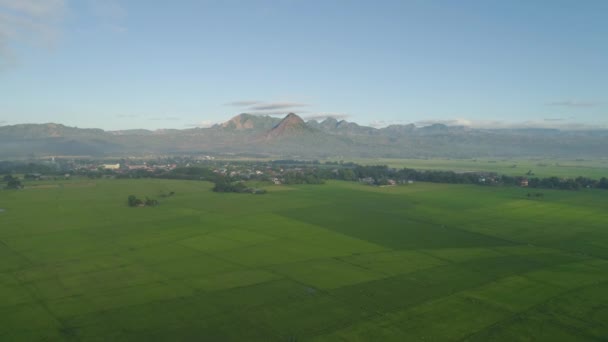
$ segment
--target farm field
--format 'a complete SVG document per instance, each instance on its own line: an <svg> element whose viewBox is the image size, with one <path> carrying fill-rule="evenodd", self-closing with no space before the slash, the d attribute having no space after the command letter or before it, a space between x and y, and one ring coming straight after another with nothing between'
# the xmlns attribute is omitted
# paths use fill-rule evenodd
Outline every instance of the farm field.
<svg viewBox="0 0 608 342"><path fill-rule="evenodd" d="M377 159L358 159L357 163L369 165L385 165L396 168L407 168L423 170L451 170L457 172L467 172L471 171L482 172L491 172L513 176L525 176L530 170L534 174L529 177L553 177L574 178L581 176L596 179L608 176L608 160L604 159L542 159L538 158L534 159L511 159L507 158L487 159L482 158L472 159L443 159L439 158L431 159L396 159L381 158Z"/></svg>
<svg viewBox="0 0 608 342"><path fill-rule="evenodd" d="M543 198L527 199L528 189L420 183L394 187L374 187L345 182L329 182L325 185L269 186L267 195L213 193L208 182L147 179L135 180L84 180L48 182L18 191L0 190L0 341L125 341L129 340L214 341L601 341L608 333L608 191L543 191ZM130 194L159 199L159 207L129 208L125 202ZM176 192L174 196L161 198L160 193Z"/></svg>

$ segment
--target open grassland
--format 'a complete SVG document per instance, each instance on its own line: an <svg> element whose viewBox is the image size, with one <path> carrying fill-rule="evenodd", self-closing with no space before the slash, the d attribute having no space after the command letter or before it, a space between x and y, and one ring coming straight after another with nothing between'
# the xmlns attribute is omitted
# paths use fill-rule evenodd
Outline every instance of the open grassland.
<svg viewBox="0 0 608 342"><path fill-rule="evenodd" d="M581 176L596 179L603 177L608 177L608 159L539 159L541 158L519 159L500 158L492 159L443 159L439 158L433 159L392 159L381 158L377 159L359 159L355 162L365 165L385 165L396 168L408 168L422 170L451 170L457 172L491 172L513 176L526 176L530 170L533 174L531 177L545 178L554 176L562 178L574 178Z"/></svg>
<svg viewBox="0 0 608 342"><path fill-rule="evenodd" d="M0 191L0 273L0 340L95 341L148 340L180 341L433 341L456 340L485 341L600 341L608 334L608 191L544 191L544 198L529 200L526 189L433 184L417 184L395 187L373 187L339 181L317 186L273 186L265 196L212 193L207 182L156 180L61 181L19 191ZM125 201L130 194L162 200L158 207L128 208ZM160 199L158 194L174 191L175 196Z"/></svg>

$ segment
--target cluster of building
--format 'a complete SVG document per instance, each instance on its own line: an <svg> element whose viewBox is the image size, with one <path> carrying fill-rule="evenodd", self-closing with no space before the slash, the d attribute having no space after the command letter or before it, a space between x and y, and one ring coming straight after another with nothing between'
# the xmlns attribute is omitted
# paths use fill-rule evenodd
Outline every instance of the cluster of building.
<svg viewBox="0 0 608 342"><path fill-rule="evenodd" d="M280 169L276 170L269 166L265 167L252 168L247 166L225 165L224 167L214 168L213 171L214 173L228 176L236 178L250 179L255 178L269 178L278 177L282 175L285 169Z"/></svg>
<svg viewBox="0 0 608 342"><path fill-rule="evenodd" d="M106 164L92 163L90 164L79 165L75 170L100 171L113 171L117 173L125 173L129 171L141 170L149 172L162 171L170 171L176 168L178 164L145 164L147 163L139 164L123 164L119 163L113 164Z"/></svg>

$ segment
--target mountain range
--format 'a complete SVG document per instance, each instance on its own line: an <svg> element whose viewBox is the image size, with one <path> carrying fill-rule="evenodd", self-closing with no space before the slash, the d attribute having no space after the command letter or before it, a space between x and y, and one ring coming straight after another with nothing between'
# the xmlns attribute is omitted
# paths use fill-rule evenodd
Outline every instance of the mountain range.
<svg viewBox="0 0 608 342"><path fill-rule="evenodd" d="M189 154L238 154L295 158L392 157L396 158L437 157L467 158L472 157L605 157L608 144L608 130L571 131L552 129L475 129L467 127L437 124L421 127L411 124L374 128L343 120L328 118L320 122L313 120L306 122L296 114L290 113L283 118L245 114L240 114L223 123L208 128L170 129L151 131L142 129L114 131L70 127L55 123L37 124L22 124L0 127L0 158L59 156L105 156Z"/></svg>

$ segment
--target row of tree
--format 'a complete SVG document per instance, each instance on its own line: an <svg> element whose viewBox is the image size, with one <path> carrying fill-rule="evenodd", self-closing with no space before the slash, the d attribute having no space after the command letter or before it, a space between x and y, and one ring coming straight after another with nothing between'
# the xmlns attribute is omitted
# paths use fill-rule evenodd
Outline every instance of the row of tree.
<svg viewBox="0 0 608 342"><path fill-rule="evenodd" d="M286 172L283 176L283 184L324 184L323 173L321 172L316 172L313 170L308 170L304 171L294 171Z"/></svg>
<svg viewBox="0 0 608 342"><path fill-rule="evenodd" d="M380 185L389 184L390 179L400 183L411 181L442 183L517 186L525 185L532 188L575 190L583 188L589 188L608 189L608 178L604 177L598 180L585 177L567 178L549 177L545 178L518 176L499 175L495 173L481 172L474 172L458 173L453 171L402 169L390 168L385 165L359 165L351 163L340 164L337 168L320 167L315 163L300 163L301 169L297 171L293 170L286 171L282 177L283 184L323 184L326 179L333 179L349 181L357 181L365 179L371 179L373 184ZM215 183L214 191L221 192L249 192L247 186L240 182L240 178L216 174L211 169L199 167L186 167L176 169L169 173L155 176L166 178L200 180L207 180ZM269 176L261 176L264 181Z"/></svg>
<svg viewBox="0 0 608 342"><path fill-rule="evenodd" d="M134 195L129 195L127 201L128 206L131 207L152 206L156 206L160 203L155 199L151 199L147 197L143 200L138 198Z"/></svg>
<svg viewBox="0 0 608 342"><path fill-rule="evenodd" d="M349 181L357 181L364 180L377 185L388 184L392 181L403 183L409 181L416 181L440 183L489 185L524 186L535 188L575 190L585 188L608 189L608 178L604 177L598 180L585 177L567 178L550 177L544 178L533 177L531 172L526 176L510 176L484 172L475 172L459 173L451 171L429 170L425 171L405 168L401 169L390 168L385 165L360 165L352 163L345 163L321 164L317 161L309 162L302 162L291 160L282 160L271 163L276 173L280 167L282 184L323 184L326 179L335 179ZM271 181L273 176L267 174L242 176L238 175L231 177L227 175L217 173L209 167L180 167L168 172L160 170L152 173L141 170L134 170L128 173L114 175L118 177L140 178L147 177L192 180L203 180L215 183L213 192L262 193L261 190L247 187L242 181L248 180ZM22 188L21 180L9 174L3 177L6 189L18 189ZM39 167L32 163L20 165L24 171L50 171L44 166ZM132 202L136 205L152 205L152 201L146 204L146 200L140 200L136 199L140 202ZM289 165L297 165L295 169L287 170ZM6 167L16 165L0 163Z"/></svg>
<svg viewBox="0 0 608 342"><path fill-rule="evenodd" d="M244 182L240 181L232 181L227 177L216 178L214 185L215 186L211 189L215 192L226 192L241 193L264 194L266 193L266 190L253 188L247 186Z"/></svg>
<svg viewBox="0 0 608 342"><path fill-rule="evenodd" d="M61 174L61 170L59 169L58 165L46 163L34 162L24 162L4 161L0 161L0 174L8 174L15 173L20 174L35 173L39 173L47 175L57 175Z"/></svg>
<svg viewBox="0 0 608 342"><path fill-rule="evenodd" d="M474 172L458 173L451 171L447 171L431 170L423 171L405 168L401 169L390 168L384 165L368 166L356 165L355 167L338 169L330 174L330 178L352 181L369 178L373 179L375 184L381 185L385 183L390 179L400 182L407 181L418 181L440 183L465 184L498 185L518 186L523 185L532 188L575 190L583 188L589 188L608 189L608 178L604 177L598 180L585 177L567 178L549 177L545 178L499 175L495 173Z"/></svg>

